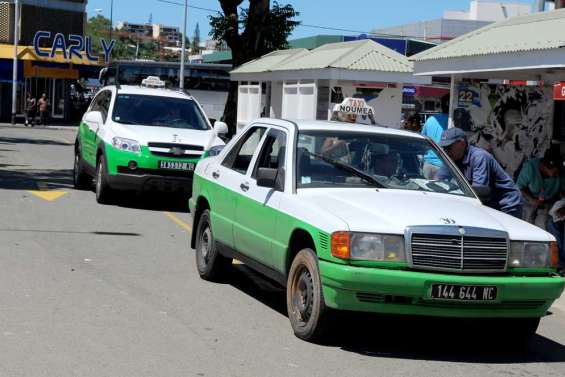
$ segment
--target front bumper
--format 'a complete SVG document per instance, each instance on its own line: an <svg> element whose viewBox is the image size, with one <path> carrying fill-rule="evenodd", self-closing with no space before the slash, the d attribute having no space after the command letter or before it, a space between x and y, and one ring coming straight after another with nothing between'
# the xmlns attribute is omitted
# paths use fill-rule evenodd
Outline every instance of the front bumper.
<svg viewBox="0 0 565 377"><path fill-rule="evenodd" d="M189 194L192 190L192 181L193 173L181 172L162 172L157 170L153 171L146 169L137 169L127 172L128 168L119 168L120 173L112 175L108 175L108 182L111 188L122 190L149 191L180 192Z"/></svg>
<svg viewBox="0 0 565 377"><path fill-rule="evenodd" d="M326 305L336 309L397 314L455 317L541 317L545 314L555 299L559 298L564 288L565 280L557 276L478 276L439 274L434 273L347 266L324 261L319 261L324 297ZM467 302L430 299L431 285L434 283L465 285L495 285L498 289L497 301L487 302Z"/></svg>

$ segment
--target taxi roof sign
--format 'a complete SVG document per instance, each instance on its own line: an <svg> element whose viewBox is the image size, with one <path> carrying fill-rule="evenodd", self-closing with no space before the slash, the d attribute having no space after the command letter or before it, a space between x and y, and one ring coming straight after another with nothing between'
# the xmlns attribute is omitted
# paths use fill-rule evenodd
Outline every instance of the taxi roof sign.
<svg viewBox="0 0 565 377"><path fill-rule="evenodd" d="M147 78L143 79L141 84L143 87L154 88L164 88L166 84L159 77L155 76L148 76Z"/></svg>
<svg viewBox="0 0 565 377"><path fill-rule="evenodd" d="M366 103L365 99L361 98L346 98L342 103L334 106L332 114L331 120L351 123L355 123L371 125L377 125L377 124L374 118L374 109Z"/></svg>

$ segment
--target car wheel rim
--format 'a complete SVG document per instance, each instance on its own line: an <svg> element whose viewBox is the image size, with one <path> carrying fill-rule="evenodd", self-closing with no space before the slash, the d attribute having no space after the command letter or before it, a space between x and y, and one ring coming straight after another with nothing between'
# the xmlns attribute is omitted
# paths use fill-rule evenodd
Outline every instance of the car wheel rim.
<svg viewBox="0 0 565 377"><path fill-rule="evenodd" d="M212 237L211 232L209 226L206 226L204 230L202 232L200 242L200 253L205 264L207 264L209 259L211 245L211 241Z"/></svg>
<svg viewBox="0 0 565 377"><path fill-rule="evenodd" d="M78 174L79 160L79 156L77 155L75 155L74 170L73 175L75 183L78 181Z"/></svg>
<svg viewBox="0 0 565 377"><path fill-rule="evenodd" d="M98 168L97 175L96 186L96 190L97 194L99 194L101 190L102 169L102 165L100 164Z"/></svg>
<svg viewBox="0 0 565 377"><path fill-rule="evenodd" d="M301 322L306 323L309 321L312 313L314 301L314 286L312 276L310 272L307 268L304 267L296 273L295 281L293 285L292 298L292 302L294 309L293 311Z"/></svg>

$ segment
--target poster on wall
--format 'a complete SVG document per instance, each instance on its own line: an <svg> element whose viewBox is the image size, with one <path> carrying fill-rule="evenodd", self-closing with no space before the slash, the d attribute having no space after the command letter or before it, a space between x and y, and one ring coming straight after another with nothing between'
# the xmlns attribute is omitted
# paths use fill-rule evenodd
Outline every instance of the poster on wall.
<svg viewBox="0 0 565 377"><path fill-rule="evenodd" d="M544 152L550 147L552 134L553 114L552 87L475 84L466 84L459 86L457 106L454 112L454 122L456 126L471 134L470 142L491 152L500 163L513 177L526 159L543 156Z"/></svg>

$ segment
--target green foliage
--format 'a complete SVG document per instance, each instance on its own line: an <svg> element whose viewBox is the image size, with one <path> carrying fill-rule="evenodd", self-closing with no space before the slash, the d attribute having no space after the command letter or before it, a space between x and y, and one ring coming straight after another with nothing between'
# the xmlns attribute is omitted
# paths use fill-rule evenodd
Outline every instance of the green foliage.
<svg viewBox="0 0 565 377"><path fill-rule="evenodd" d="M294 20L299 14L290 4L282 5L275 1L261 29L261 37L256 51L252 54L251 58L263 55L277 49L283 49L288 47L287 39L294 29L301 22ZM222 12L215 16L209 16L211 28L210 35L214 40L223 40L230 43L228 36L232 31L233 19L226 17ZM249 8L243 8L240 12L237 22L238 27L237 34L250 40L255 38L249 34L250 25L255 21L249 18ZM233 50L240 46L229 46ZM246 45L243 39L241 44Z"/></svg>

